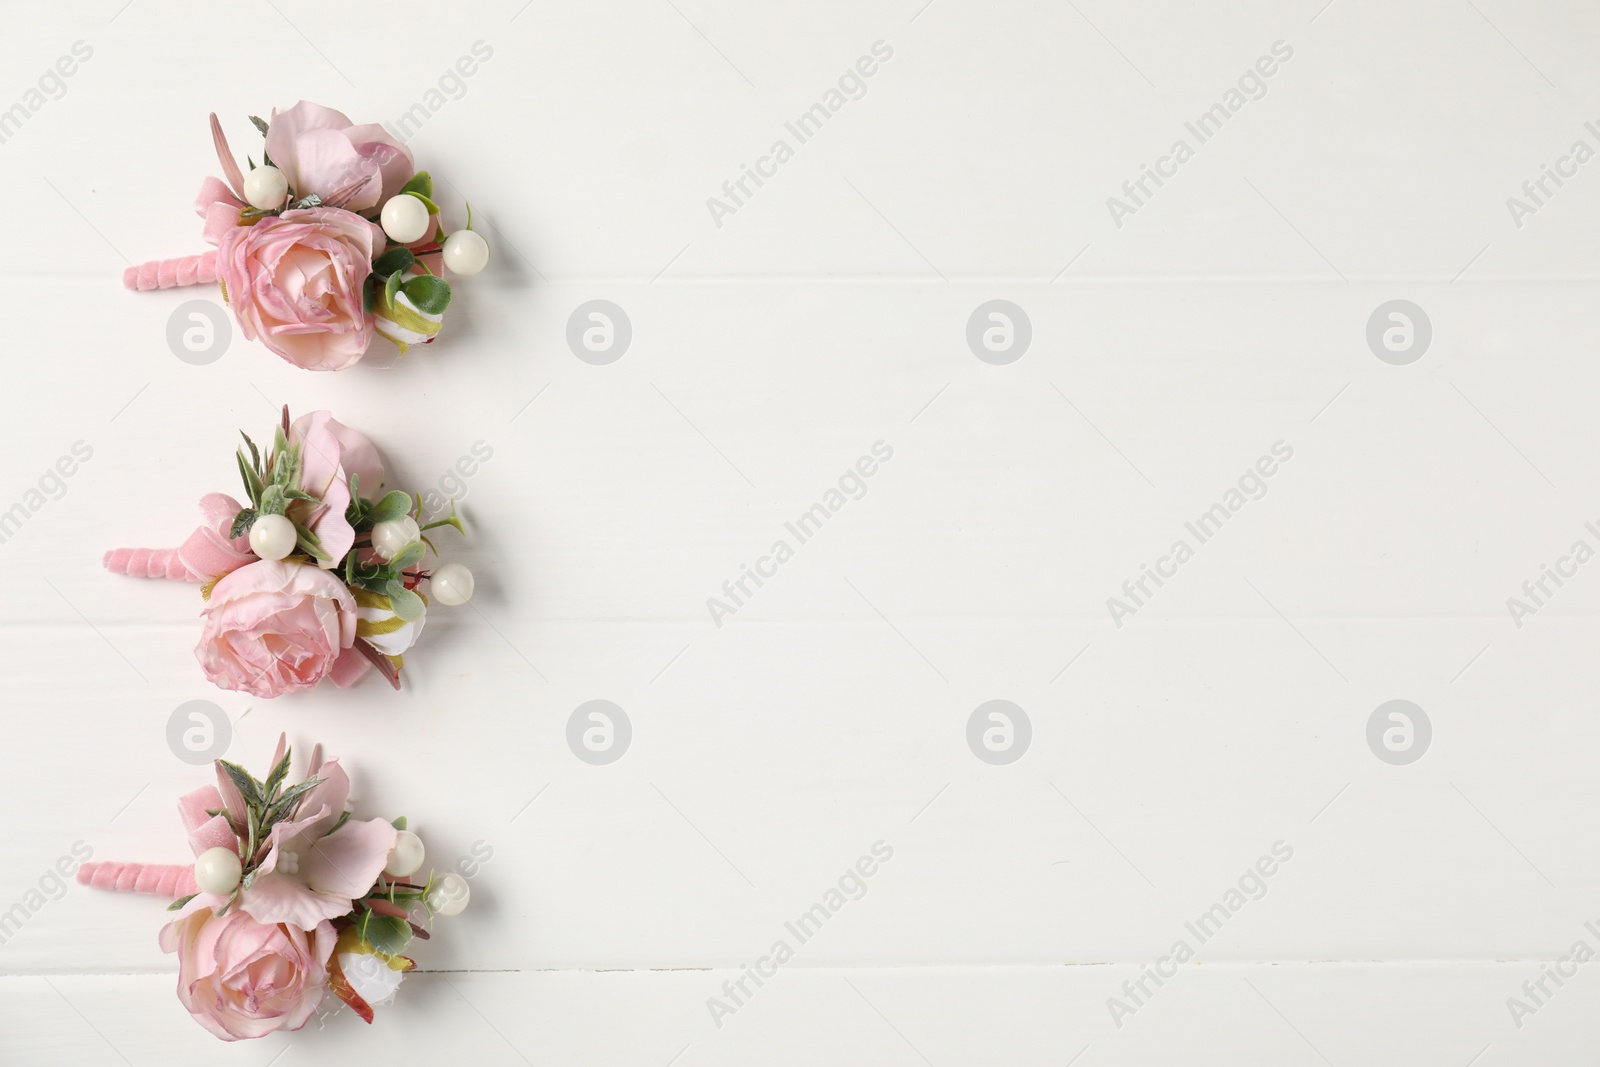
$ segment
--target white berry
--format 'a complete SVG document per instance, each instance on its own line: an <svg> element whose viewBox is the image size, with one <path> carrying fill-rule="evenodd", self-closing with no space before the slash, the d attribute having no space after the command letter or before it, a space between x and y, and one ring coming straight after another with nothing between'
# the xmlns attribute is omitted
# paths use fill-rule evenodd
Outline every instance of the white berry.
<svg viewBox="0 0 1600 1067"><path fill-rule="evenodd" d="M451 563L440 566L433 571L430 580L430 588L435 599L448 606L458 606L466 603L472 598L475 587L474 576L468 568L460 564Z"/></svg>
<svg viewBox="0 0 1600 1067"><path fill-rule="evenodd" d="M285 515L270 514L258 516L252 525L249 534L249 541L253 552L263 560L281 560L292 552L296 546L297 534L294 524Z"/></svg>
<svg viewBox="0 0 1600 1067"><path fill-rule="evenodd" d="M382 228L389 238L400 244L408 244L418 241L426 234L429 218L428 210L421 200L409 194L403 193L391 197L383 206L380 218Z"/></svg>
<svg viewBox="0 0 1600 1067"><path fill-rule="evenodd" d="M416 834L406 830L399 830L397 835L395 844L390 852L388 861L384 869L385 874L398 879L414 874L422 865L425 857L424 845Z"/></svg>
<svg viewBox="0 0 1600 1067"><path fill-rule="evenodd" d="M288 190L287 178L278 168L269 165L254 168L244 178L244 197L251 206L261 210L273 210L283 206Z"/></svg>
<svg viewBox="0 0 1600 1067"><path fill-rule="evenodd" d="M489 246L482 236L471 230L460 230L449 235L443 245L443 260L446 267L454 273L465 276L475 275L484 269L489 259Z"/></svg>
<svg viewBox="0 0 1600 1067"><path fill-rule="evenodd" d="M200 891L217 895L231 894L241 881L242 867L239 856L231 849L224 847L214 847L203 852L197 857L194 867L194 877Z"/></svg>
<svg viewBox="0 0 1600 1067"><path fill-rule="evenodd" d="M371 530L371 540L373 549L385 560L392 560L402 552L406 546L419 541L420 529L415 519L407 515L377 523Z"/></svg>
<svg viewBox="0 0 1600 1067"><path fill-rule="evenodd" d="M448 916L458 915L465 909L470 899L470 888L465 879L453 872L447 872L438 878L431 889L425 894L425 902L436 913Z"/></svg>

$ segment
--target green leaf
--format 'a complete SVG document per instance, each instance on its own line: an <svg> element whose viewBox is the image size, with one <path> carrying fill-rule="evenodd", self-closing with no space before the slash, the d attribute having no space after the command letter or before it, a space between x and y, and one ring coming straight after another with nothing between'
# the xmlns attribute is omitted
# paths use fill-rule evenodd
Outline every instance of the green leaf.
<svg viewBox="0 0 1600 1067"><path fill-rule="evenodd" d="M450 513L448 517L432 521L422 525L420 529L425 531L448 525L453 527L460 533L464 535L464 526L456 511L456 501L452 498L450 502Z"/></svg>
<svg viewBox="0 0 1600 1067"><path fill-rule="evenodd" d="M385 275L408 270L415 262L415 256L409 249L402 246L391 247L373 261L372 269L375 274Z"/></svg>
<svg viewBox="0 0 1600 1067"><path fill-rule="evenodd" d="M263 488L262 479L255 469L246 462L242 451L236 450L236 455L240 472L251 504L259 510Z"/></svg>
<svg viewBox="0 0 1600 1067"><path fill-rule="evenodd" d="M433 194L433 186L431 176L428 171L419 171L402 188L399 192L418 194L429 199Z"/></svg>
<svg viewBox="0 0 1600 1067"><path fill-rule="evenodd" d="M421 201L428 210L429 215L438 216L440 212L435 202L428 196L414 191L406 195L410 195Z"/></svg>
<svg viewBox="0 0 1600 1067"><path fill-rule="evenodd" d="M374 524L392 519L398 518L408 514L411 506L411 497L401 490L393 490L386 494L373 508L369 517Z"/></svg>
<svg viewBox="0 0 1600 1067"><path fill-rule="evenodd" d="M222 767L249 806L260 807L264 802L259 783L244 769L233 763L223 760L217 760L218 764Z"/></svg>
<svg viewBox="0 0 1600 1067"><path fill-rule="evenodd" d="M297 546L308 555L319 561L327 561L332 557L320 547L320 542L314 533L304 526L296 523L295 527L297 536L296 541Z"/></svg>
<svg viewBox="0 0 1600 1067"><path fill-rule="evenodd" d="M258 472L261 468L261 459L259 451L257 447L248 435L241 430L241 435L250 450L252 467Z"/></svg>
<svg viewBox="0 0 1600 1067"><path fill-rule="evenodd" d="M418 541L405 546L390 562L390 567L397 572L402 572L420 563L424 555L424 546Z"/></svg>
<svg viewBox="0 0 1600 1067"><path fill-rule="evenodd" d="M403 831L407 829L407 819L403 815L392 820L392 824L396 830Z"/></svg>
<svg viewBox="0 0 1600 1067"><path fill-rule="evenodd" d="M265 487L260 496L258 508L259 512L264 515L274 514L279 515L283 514L286 509L284 490L280 485L275 483Z"/></svg>
<svg viewBox="0 0 1600 1067"><path fill-rule="evenodd" d="M395 298L400 289L403 278L401 273L397 272L390 275L387 280L384 297L385 306L392 309L394 305Z"/></svg>
<svg viewBox="0 0 1600 1067"><path fill-rule="evenodd" d="M405 588L402 582L393 579L387 586L386 592L395 615L404 622L410 622L422 618L426 610L426 605L420 596L414 592Z"/></svg>
<svg viewBox="0 0 1600 1067"><path fill-rule="evenodd" d="M268 134L269 125L266 121L255 115L250 115L250 120L264 138Z"/></svg>
<svg viewBox="0 0 1600 1067"><path fill-rule="evenodd" d="M411 941L413 937L409 922L396 916L381 915L369 910L362 913L355 925L358 935L374 949L387 955L394 955L403 951Z"/></svg>
<svg viewBox="0 0 1600 1067"><path fill-rule="evenodd" d="M166 910L171 911L176 911L181 909L197 896L198 893L185 896L178 899L169 904Z"/></svg>
<svg viewBox="0 0 1600 1067"><path fill-rule="evenodd" d="M287 790L271 804L267 813L268 825L286 817L293 812L295 805L309 792L322 783L322 779L313 777L299 783Z"/></svg>
<svg viewBox="0 0 1600 1067"><path fill-rule="evenodd" d="M267 798L273 798L285 779L289 770L292 750L286 748L284 755L270 773L264 784L264 791Z"/></svg>
<svg viewBox="0 0 1600 1067"><path fill-rule="evenodd" d="M451 297L450 287L443 279L430 275L422 275L407 280L402 287L406 295L419 311L429 314L442 314L448 307Z"/></svg>
<svg viewBox="0 0 1600 1067"><path fill-rule="evenodd" d="M248 533L259 514L255 510L247 508L241 510L236 516L230 530L229 539L240 537Z"/></svg>
<svg viewBox="0 0 1600 1067"><path fill-rule="evenodd" d="M370 275L362 287L362 310L364 315L370 314L374 306L377 281L377 275Z"/></svg>

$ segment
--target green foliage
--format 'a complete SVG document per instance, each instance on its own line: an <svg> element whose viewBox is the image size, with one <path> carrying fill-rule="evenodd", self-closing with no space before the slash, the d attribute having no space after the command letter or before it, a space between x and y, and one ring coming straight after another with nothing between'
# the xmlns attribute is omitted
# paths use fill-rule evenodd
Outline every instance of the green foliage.
<svg viewBox="0 0 1600 1067"><path fill-rule="evenodd" d="M402 188L399 192L415 194L430 200L433 194L433 186L431 176L428 171L423 170L416 173Z"/></svg>
<svg viewBox="0 0 1600 1067"><path fill-rule="evenodd" d="M237 790L244 807L243 811L221 810L238 836L244 870L240 887L218 911L221 915L236 901L239 893L253 882L258 868L257 853L268 840L274 826L295 816L302 801L322 780L314 776L285 789L284 784L288 773L292 753L288 749L264 782L256 779L239 765L223 760L216 761L218 766ZM190 898L173 905L179 908Z"/></svg>
<svg viewBox="0 0 1600 1067"><path fill-rule="evenodd" d="M409 495L399 490L393 490L385 495L373 508L370 514L370 523L374 524L402 517L410 513L412 501Z"/></svg>
<svg viewBox="0 0 1600 1067"><path fill-rule="evenodd" d="M403 283L402 288L408 298L419 310L427 314L441 314L448 308L451 298L451 287L442 279L432 275L421 275L408 279Z"/></svg>
<svg viewBox="0 0 1600 1067"><path fill-rule="evenodd" d="M374 273L386 276L398 272L402 273L410 268L416 261L413 253L406 247L397 245L389 248L381 254L373 261L372 268Z"/></svg>
<svg viewBox="0 0 1600 1067"><path fill-rule="evenodd" d="M360 912L355 922L355 928L359 937L377 951L386 955L394 955L403 951L409 944L413 937L409 922L396 916L379 914L370 910Z"/></svg>

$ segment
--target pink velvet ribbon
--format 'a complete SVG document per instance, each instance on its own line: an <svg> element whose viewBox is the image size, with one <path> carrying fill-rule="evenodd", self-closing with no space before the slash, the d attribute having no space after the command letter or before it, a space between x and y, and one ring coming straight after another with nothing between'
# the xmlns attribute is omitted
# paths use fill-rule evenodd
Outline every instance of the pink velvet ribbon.
<svg viewBox="0 0 1600 1067"><path fill-rule="evenodd" d="M210 283L217 280L216 251L171 259L148 262L126 268L123 277L125 288L137 291L183 287Z"/></svg>
<svg viewBox="0 0 1600 1067"><path fill-rule="evenodd" d="M97 888L121 892L130 892L176 898L191 895L199 891L191 866L177 865L149 865L148 864L109 862L86 862L79 867L76 878L79 883Z"/></svg>
<svg viewBox="0 0 1600 1067"><path fill-rule="evenodd" d="M126 288L138 291L208 284L217 280L216 251L211 251L194 255L149 262L126 268L122 279ZM196 213L204 220L203 237L211 245L219 245L223 235L240 224L240 212L250 206L226 184L214 177L208 177L203 182L194 204Z"/></svg>
<svg viewBox="0 0 1600 1067"><path fill-rule="evenodd" d="M83 863L77 871L78 883L114 891L139 893L177 898L198 893L192 865L154 865L108 861ZM219 786L228 786L234 810L243 810L243 800L219 766L217 786L204 786L185 795L178 800L179 815L187 833L190 848L196 856L216 846L238 850L238 840L225 817L209 813L224 809L225 802ZM274 762L281 758L284 741L280 739L280 748Z"/></svg>
<svg viewBox="0 0 1600 1067"><path fill-rule="evenodd" d="M211 581L257 559L249 547L248 535L230 539L231 526L241 507L238 501L226 494L214 493L201 498L200 504L205 520L178 549L118 548L104 554L103 561L108 570L132 576L204 583Z"/></svg>

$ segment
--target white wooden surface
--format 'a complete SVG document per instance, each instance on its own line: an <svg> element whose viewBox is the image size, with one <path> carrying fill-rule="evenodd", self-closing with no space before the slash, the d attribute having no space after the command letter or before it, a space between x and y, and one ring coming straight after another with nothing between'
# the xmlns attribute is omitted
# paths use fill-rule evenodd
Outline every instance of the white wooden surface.
<svg viewBox="0 0 1600 1067"><path fill-rule="evenodd" d="M1594 310L1600 162L1587 163L1518 227L1505 203L1600 120L1600 14L1583 3L1441 0L1266 3L672 2L391 4L356 22L301 0L234 6L111 1L8 10L0 108L82 40L93 55L0 146L6 371L0 441L0 509L19 501L79 441L93 456L4 544L1 910L24 903L28 920L0 946L0 1063L299 1063L357 1054L485 1063L1484 1064L1571 1062L1594 1047L1598 966L1583 966L1517 1026L1506 1003L1579 941L1600 950L1593 760L1600 565L1583 567L1519 628L1505 603L1600 521ZM474 906L421 953L425 968L371 1029L343 1014L295 1035L223 1048L184 1017L156 939L161 903L53 886L47 872L80 841L98 858L181 858L173 798L203 776L167 747L168 716L199 698L231 716L229 757L260 765L280 730L346 757L364 808L411 817L437 860L493 852L473 883ZM249 114L306 98L393 123L481 40L493 53L410 141L452 213L471 198L497 258L461 295L441 342L392 369L308 376L241 340L207 367L174 358L165 325L179 303L214 293L125 294L122 267L199 248L189 199L213 163L204 114L214 108L243 147ZM210 690L196 671L195 591L106 575L103 548L179 541L203 492L233 489L232 434L269 427L278 405L331 409L378 439L403 483L433 487L478 443L493 453L465 483L475 608L434 612L400 695L377 683L266 703ZM1115 626L1105 604L1281 440L1294 456L1137 615ZM705 604L881 440L894 456L735 616L716 626ZM737 211L716 225L705 203L881 40L893 57ZM880 840L894 855L738 1013L715 1024L708 1004ZM1294 55L1120 228L1105 204L1281 40ZM1280 840L1294 855L1139 1011L1117 1023L1107 1005ZM1367 348L1367 317L1393 298L1425 308L1434 340L1419 362L1394 367ZM627 710L632 747L607 767L580 762L564 739L573 709L600 698ZM1391 698L1424 707L1434 736L1419 762L1394 767L1368 750L1367 718ZM993 698L1025 708L1034 736L1020 761L992 767L967 748L967 718ZM591 366L567 348L567 317L595 298L625 308L634 338L618 362ZM993 298L1023 307L1034 339L1018 362L990 366L967 348L967 318Z"/></svg>

